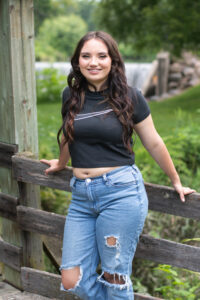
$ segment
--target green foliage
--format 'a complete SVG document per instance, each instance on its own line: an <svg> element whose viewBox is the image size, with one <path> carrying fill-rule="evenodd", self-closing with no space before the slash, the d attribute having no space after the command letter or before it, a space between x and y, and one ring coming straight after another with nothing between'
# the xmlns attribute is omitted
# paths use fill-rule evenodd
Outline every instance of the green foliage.
<svg viewBox="0 0 200 300"><path fill-rule="evenodd" d="M195 50L199 49L200 41L200 27L195 25L199 23L200 6L200 2L193 0L185 0L181 1L177 0L126 0L122 1L108 0L100 0L97 13L100 24L114 35L120 41L131 43L139 50L146 49L153 51L158 51L161 49L166 49L172 51L174 54L179 55L182 49L186 49Z"/></svg>
<svg viewBox="0 0 200 300"><path fill-rule="evenodd" d="M198 299L197 297L200 290L200 287L199 274L190 271L186 271L186 278L180 278L178 272L177 274L176 268L172 268L171 266L167 265L159 265L158 267L154 269L154 271L155 275L162 279L162 282L160 282L160 287L155 289L155 291L159 292L164 299L173 300L183 300L181 299L193 300ZM197 276L191 276L193 277L187 276L190 274L188 273L193 273Z"/></svg>
<svg viewBox="0 0 200 300"><path fill-rule="evenodd" d="M35 31L37 37L39 30L39 29L44 21L45 19L49 19L56 16L61 15L68 15L72 13L77 10L77 6L75 2L72 0L47 0L43 1L39 0L34 0L34 11Z"/></svg>
<svg viewBox="0 0 200 300"><path fill-rule="evenodd" d="M41 191L42 207L45 211L55 212L55 213L63 215L67 215L67 213L69 205L71 198L71 193L54 189L49 188L45 187L41 187Z"/></svg>
<svg viewBox="0 0 200 300"><path fill-rule="evenodd" d="M36 56L36 60L51 61L65 61L71 56L78 41L87 31L87 25L82 18L76 15L72 14L67 16L60 16L53 18L49 19L45 19L45 20L39 30L39 33L35 45Z"/></svg>
<svg viewBox="0 0 200 300"><path fill-rule="evenodd" d="M199 188L200 174L199 170L200 164L200 146L199 131L199 127L196 123L192 123L186 127L179 127L174 131L173 135L165 136L163 139L170 153L176 168L181 178L183 184L194 188L198 190ZM143 147L138 149L137 154L137 158L145 180L150 182L159 184L170 185L170 180L149 156L149 155ZM180 113L176 113L178 122L179 115L181 115L181 120L185 118L183 118L184 112Z"/></svg>
<svg viewBox="0 0 200 300"><path fill-rule="evenodd" d="M65 75L59 75L57 70L52 68L52 69L47 68L41 71L36 72L36 85L37 99L37 103L49 103L58 102L58 100L61 104L61 93L63 89L67 84L67 80Z"/></svg>

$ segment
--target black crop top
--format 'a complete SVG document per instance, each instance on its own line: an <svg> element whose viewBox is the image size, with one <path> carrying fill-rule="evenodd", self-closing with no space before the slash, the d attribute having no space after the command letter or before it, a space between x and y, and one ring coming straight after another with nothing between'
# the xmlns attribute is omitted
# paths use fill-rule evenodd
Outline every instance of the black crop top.
<svg viewBox="0 0 200 300"><path fill-rule="evenodd" d="M103 93L101 92L92 92L88 90L85 93L84 106L80 113L75 116L74 125L74 141L69 144L69 150L73 167L80 168L86 168L109 167L128 165L134 164L135 158L134 152L131 155L124 145L122 138L122 126L109 104L108 102L100 103L104 98ZM129 95L133 101L134 107L133 120L135 124L140 122L146 118L150 113L149 107L145 99L139 90L135 88L129 88ZM62 93L62 97L63 103L69 100L70 95L70 91L67 86Z"/></svg>

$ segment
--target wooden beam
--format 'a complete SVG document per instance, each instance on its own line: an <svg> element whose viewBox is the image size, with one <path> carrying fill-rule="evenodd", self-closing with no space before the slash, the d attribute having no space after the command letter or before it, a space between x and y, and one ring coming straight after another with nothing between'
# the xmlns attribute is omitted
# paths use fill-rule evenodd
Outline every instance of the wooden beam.
<svg viewBox="0 0 200 300"><path fill-rule="evenodd" d="M20 152L25 151L33 153L34 159L38 157L37 115L36 104L35 62L34 47L34 29L33 0L0 0L0 140L5 143L10 144L17 144ZM35 233L23 233L15 222L7 219L2 219L2 234L4 241L23 248L23 262L25 265L40 268L43 266L42 243L39 238ZM1 192L18 198L19 194L18 183L13 179L11 170L6 168L0 168L0 176ZM40 207L39 188L27 183L26 191L20 199L21 204L36 207ZM4 279L17 287L21 288L20 274L5 265L3 275ZM7 162L4 166L8 167Z"/></svg>
<svg viewBox="0 0 200 300"><path fill-rule="evenodd" d="M162 53L158 53L157 57L158 63L157 73L158 75L158 83L156 89L156 93L159 97L160 96L165 93L167 93L168 87L168 78L169 70L170 56L168 52L160 52Z"/></svg>
<svg viewBox="0 0 200 300"><path fill-rule="evenodd" d="M29 268L25 267L21 268L21 274L22 284L25 291L32 293L36 293L47 297L65 300L76 300L80 299L79 297L72 294L68 292L68 293L60 291L61 276L59 275L54 274ZM135 295L135 300L162 300L162 299L149 296L145 296L137 293Z"/></svg>
<svg viewBox="0 0 200 300"><path fill-rule="evenodd" d="M12 158L13 166L13 174L16 179L23 182L37 184L37 185L46 186L57 189L70 191L69 181L72 176L72 168L69 167L65 170L60 171L53 174L49 174L47 177L44 173L44 170L49 167L47 165L36 160L31 159L23 156L23 153L19 153L18 155L14 155Z"/></svg>
<svg viewBox="0 0 200 300"><path fill-rule="evenodd" d="M183 268L194 271L200 272L200 248L170 241L162 239L158 239L151 237L147 235L141 235L139 243L136 252L136 257L150 260L161 263L168 264L178 267ZM65 217L60 215L31 208L21 206L17 207L18 220L19 224L23 230L31 231L62 239L64 229Z"/></svg>
<svg viewBox="0 0 200 300"><path fill-rule="evenodd" d="M135 255L137 258L141 258L154 261L163 264L168 264L173 266L182 268L198 272L200 272L200 247L191 246L182 244L163 239L159 239L146 235L141 235L136 251Z"/></svg>
<svg viewBox="0 0 200 300"><path fill-rule="evenodd" d="M65 300L78 300L79 298L69 293L67 293L67 299L66 296L66 292L64 292L60 291L61 277L62 276L46 272L33 269L24 267L22 267L21 270L21 276L22 284L24 291L30 292L31 293L35 293L48 297L52 299L53 298Z"/></svg>
<svg viewBox="0 0 200 300"><path fill-rule="evenodd" d="M28 231L35 232L40 234L44 234L48 236L51 236L62 239L64 230L65 217L61 215L32 208L23 206L21 206L21 205L17 207L17 212L18 222L20 226L23 230Z"/></svg>
<svg viewBox="0 0 200 300"><path fill-rule="evenodd" d="M144 295L137 293L135 293L134 296L134 300L165 300L160 298L150 296L148 295Z"/></svg>
<svg viewBox="0 0 200 300"><path fill-rule="evenodd" d="M18 150L18 146L15 144L11 144L0 142L0 166L2 167L11 168L12 164L12 162L11 158Z"/></svg>
<svg viewBox="0 0 200 300"><path fill-rule="evenodd" d="M15 270L20 271L22 262L22 249L6 242L1 239L0 240L0 261Z"/></svg>
<svg viewBox="0 0 200 300"><path fill-rule="evenodd" d="M61 264L62 250L62 239L57 238L44 235L43 237L42 235L43 244L43 248L46 254L49 258L59 273L59 268Z"/></svg>
<svg viewBox="0 0 200 300"><path fill-rule="evenodd" d="M145 188L146 188L149 200L149 209L156 211L170 214L185 217L196 219L200 219L200 194L196 193L186 196L186 202L184 203L181 202L178 195L173 188L149 183L145 183ZM22 152L22 154L12 156L13 166L13 173L15 177L18 181L27 182L59 189L63 190L70 191L69 181L72 175L72 169L68 167L67 169L47 176L44 173L44 171L48 166L39 162L39 161L24 157Z"/></svg>
<svg viewBox="0 0 200 300"><path fill-rule="evenodd" d="M3 193L0 193L0 216L7 218L11 220L16 221L17 219L16 206L17 206L19 201L17 197L10 196Z"/></svg>
<svg viewBox="0 0 200 300"><path fill-rule="evenodd" d="M173 188L165 186L147 183L145 183L145 187L148 195L149 201L149 209L155 211L166 213L178 216L190 218L200 220L200 193L195 193L185 196L186 201L183 204L180 200L179 195L175 192Z"/></svg>

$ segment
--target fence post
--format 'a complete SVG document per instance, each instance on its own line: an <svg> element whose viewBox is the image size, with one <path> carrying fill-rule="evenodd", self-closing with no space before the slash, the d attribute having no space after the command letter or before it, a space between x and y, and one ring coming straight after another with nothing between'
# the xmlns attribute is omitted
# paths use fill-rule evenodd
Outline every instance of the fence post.
<svg viewBox="0 0 200 300"><path fill-rule="evenodd" d="M19 152L29 151L34 158L38 158L37 116L36 105L35 70L34 39L34 25L33 0L0 0L0 140L4 142L18 144ZM2 238L7 242L23 248L23 265L33 267L41 270L43 266L42 243L38 234L32 233L26 233L21 231L16 223L6 219L2 219L1 224ZM16 181L12 179L12 175L11 170L4 168L0 168L0 188L2 193L20 197L20 204L31 206L36 208L40 208L39 188L31 184L21 184L18 186ZM21 286L20 273L4 265L3 268L3 276L5 280L20 288Z"/></svg>
<svg viewBox="0 0 200 300"><path fill-rule="evenodd" d="M162 94L167 93L168 87L168 80L169 66L170 60L169 53L167 52L160 52L162 53L158 53L157 57L158 65L157 73L158 77L158 81L156 90L156 94L157 96L161 96Z"/></svg>

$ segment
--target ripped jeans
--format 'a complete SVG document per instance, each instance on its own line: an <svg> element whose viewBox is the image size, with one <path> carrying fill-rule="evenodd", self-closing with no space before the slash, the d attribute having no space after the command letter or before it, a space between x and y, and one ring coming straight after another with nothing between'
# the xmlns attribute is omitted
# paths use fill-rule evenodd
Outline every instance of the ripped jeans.
<svg viewBox="0 0 200 300"><path fill-rule="evenodd" d="M135 164L117 168L101 176L84 179L79 179L74 176L71 179L70 184L72 191L72 199L66 220L64 231L62 262L60 269L66 270L78 266L80 267L80 274L79 279L74 287L67 290L61 283L61 290L68 291L78 296L83 300L134 300L132 284L130 277L132 270L132 262L140 234L143 228L145 219L148 211L148 201L141 173ZM96 269L100 260L102 275L97 274ZM109 274L113 275L114 280L110 281L107 279ZM118 278L118 283L115 282L115 278Z"/></svg>

